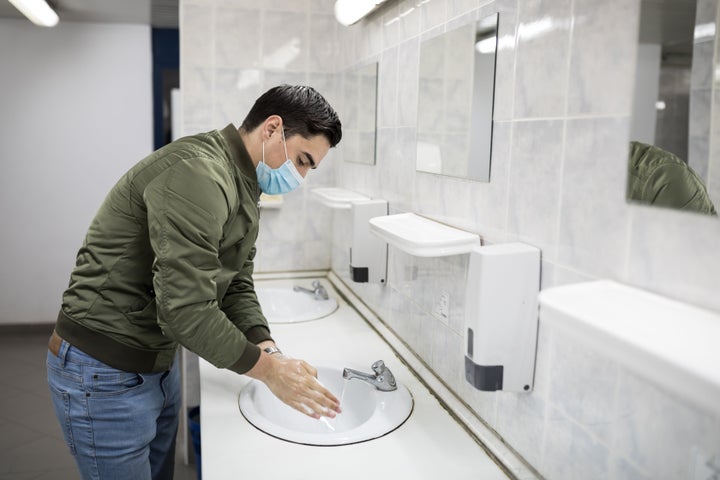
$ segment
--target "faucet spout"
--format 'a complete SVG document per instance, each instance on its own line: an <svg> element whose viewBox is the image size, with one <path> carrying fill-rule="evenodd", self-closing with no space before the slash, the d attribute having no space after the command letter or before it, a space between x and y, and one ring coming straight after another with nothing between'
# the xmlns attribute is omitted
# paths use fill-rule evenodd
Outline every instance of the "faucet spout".
<svg viewBox="0 0 720 480"><path fill-rule="evenodd" d="M329 296L326 290L322 284L318 280L314 280L312 284L313 289L310 289L299 286L294 286L293 291L306 293L312 295L315 300L328 300Z"/></svg>
<svg viewBox="0 0 720 480"><path fill-rule="evenodd" d="M370 374L347 368L343 369L343 378L348 379L346 380L358 379L372 386L379 391L393 391L397 389L397 385L394 376L391 371L387 368L382 360L377 360L371 367L374 373Z"/></svg>

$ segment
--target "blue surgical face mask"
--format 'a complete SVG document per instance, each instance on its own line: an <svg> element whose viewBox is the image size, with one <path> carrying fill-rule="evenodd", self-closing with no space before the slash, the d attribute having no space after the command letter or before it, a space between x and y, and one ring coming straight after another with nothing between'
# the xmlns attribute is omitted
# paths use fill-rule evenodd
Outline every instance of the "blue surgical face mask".
<svg viewBox="0 0 720 480"><path fill-rule="evenodd" d="M293 190L299 186L303 180L303 176L298 171L294 164L287 154L287 150L284 133L284 129L281 129L282 137L286 160L279 168L275 169L270 168L265 162L264 151L265 142L263 142L262 149L262 160L256 168L259 186L264 193L271 195L285 194Z"/></svg>

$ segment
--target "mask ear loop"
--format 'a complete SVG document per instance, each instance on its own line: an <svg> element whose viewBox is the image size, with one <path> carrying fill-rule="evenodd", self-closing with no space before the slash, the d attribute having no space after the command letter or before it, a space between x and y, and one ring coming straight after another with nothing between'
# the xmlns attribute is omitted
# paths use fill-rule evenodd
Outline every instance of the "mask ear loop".
<svg viewBox="0 0 720 480"><path fill-rule="evenodd" d="M281 126L281 131L283 142L286 159L286 161L289 160L289 156L287 152L287 147L284 132L284 127Z"/></svg>

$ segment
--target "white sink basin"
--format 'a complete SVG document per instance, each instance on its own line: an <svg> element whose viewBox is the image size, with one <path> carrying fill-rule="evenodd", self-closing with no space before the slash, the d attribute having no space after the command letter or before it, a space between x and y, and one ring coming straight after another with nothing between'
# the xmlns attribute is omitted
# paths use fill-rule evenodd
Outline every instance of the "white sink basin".
<svg viewBox="0 0 720 480"><path fill-rule="evenodd" d="M337 301L333 298L325 300L315 299L313 295L302 291L298 292L289 287L256 287L256 293L263 312L269 323L279 324L303 322L321 318L333 313L338 307Z"/></svg>
<svg viewBox="0 0 720 480"><path fill-rule="evenodd" d="M243 388L239 396L239 406L242 414L250 423L260 430L274 437L296 443L321 446L344 445L368 441L382 436L393 431L405 422L413 409L413 398L405 386L399 384L397 390L382 393L360 379L346 380L342 377L342 368L321 366L317 368L319 381L340 399L342 412L333 419L327 418L316 420L297 411L278 400L262 382L253 380Z"/></svg>

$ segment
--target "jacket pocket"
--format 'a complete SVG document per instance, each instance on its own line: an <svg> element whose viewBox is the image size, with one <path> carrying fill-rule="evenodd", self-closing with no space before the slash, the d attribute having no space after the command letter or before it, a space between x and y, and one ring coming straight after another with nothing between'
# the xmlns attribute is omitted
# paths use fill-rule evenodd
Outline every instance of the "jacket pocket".
<svg viewBox="0 0 720 480"><path fill-rule="evenodd" d="M152 326L157 328L157 319L156 298L152 297L141 309L125 313L126 317L132 324L145 327Z"/></svg>

